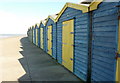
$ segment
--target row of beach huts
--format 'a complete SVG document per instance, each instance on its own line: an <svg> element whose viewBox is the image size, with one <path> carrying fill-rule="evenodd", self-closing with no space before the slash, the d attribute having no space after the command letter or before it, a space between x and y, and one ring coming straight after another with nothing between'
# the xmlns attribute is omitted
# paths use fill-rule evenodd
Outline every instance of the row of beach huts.
<svg viewBox="0 0 120 83"><path fill-rule="evenodd" d="M40 23L30 27L27 32L29 40L41 49L47 53L59 63L62 65L78 77L84 81L89 81L96 82L94 81L105 82L116 82L120 83L120 1L116 2L106 2L106 0L94 0L90 2L81 2L80 4L72 3L66 3L60 12L60 13L54 15L50 15L44 20L40 21Z"/></svg>

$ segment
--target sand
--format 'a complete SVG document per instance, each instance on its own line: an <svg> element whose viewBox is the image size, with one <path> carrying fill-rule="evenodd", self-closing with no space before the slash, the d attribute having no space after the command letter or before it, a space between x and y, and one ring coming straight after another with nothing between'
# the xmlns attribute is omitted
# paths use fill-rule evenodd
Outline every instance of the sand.
<svg viewBox="0 0 120 83"><path fill-rule="evenodd" d="M19 59L23 57L19 52L19 51L23 50L20 48L21 46L20 40L23 36L20 37L12 37L8 38L0 39L0 81L17 81L19 77L20 78L23 74L24 76L25 72L20 63L18 60Z"/></svg>

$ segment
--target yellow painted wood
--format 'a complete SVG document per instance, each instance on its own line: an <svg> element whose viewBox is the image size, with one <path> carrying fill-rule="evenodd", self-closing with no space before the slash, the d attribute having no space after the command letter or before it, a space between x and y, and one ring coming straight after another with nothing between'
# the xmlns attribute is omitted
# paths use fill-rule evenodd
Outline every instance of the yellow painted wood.
<svg viewBox="0 0 120 83"><path fill-rule="evenodd" d="M98 5L104 0L93 0L95 1L91 2L90 7L89 5L90 11L92 11L98 8Z"/></svg>
<svg viewBox="0 0 120 83"><path fill-rule="evenodd" d="M74 49L73 51L74 38L74 34L71 34L71 32L74 32L74 20L71 20L63 22L62 33L62 64L68 69L72 72L73 72L73 57L74 59L73 54Z"/></svg>
<svg viewBox="0 0 120 83"><path fill-rule="evenodd" d="M41 47L43 50L43 28L40 28L41 33L40 31L41 39Z"/></svg>
<svg viewBox="0 0 120 83"><path fill-rule="evenodd" d="M38 29L34 29L36 30L36 44L38 47Z"/></svg>
<svg viewBox="0 0 120 83"><path fill-rule="evenodd" d="M116 74L116 81L120 83L120 59L119 57L117 61Z"/></svg>
<svg viewBox="0 0 120 83"><path fill-rule="evenodd" d="M116 73L116 81L119 81L119 83L120 83L120 59L119 57L117 60ZM120 20L119 18L119 22L118 35L118 54L120 54Z"/></svg>
<svg viewBox="0 0 120 83"><path fill-rule="evenodd" d="M33 44L35 42L34 39L34 29L33 32Z"/></svg>
<svg viewBox="0 0 120 83"><path fill-rule="evenodd" d="M119 20L119 24L118 35L118 52L120 55L120 18Z"/></svg>
<svg viewBox="0 0 120 83"><path fill-rule="evenodd" d="M52 46L52 26L48 26L48 54L52 55L52 48L51 50Z"/></svg>

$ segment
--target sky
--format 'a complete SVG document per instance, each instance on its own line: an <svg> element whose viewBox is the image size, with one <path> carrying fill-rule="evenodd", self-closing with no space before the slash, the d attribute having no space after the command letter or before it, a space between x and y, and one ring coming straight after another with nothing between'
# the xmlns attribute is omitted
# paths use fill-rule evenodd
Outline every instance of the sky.
<svg viewBox="0 0 120 83"><path fill-rule="evenodd" d="M64 6L66 2L70 2L77 3L80 1L78 0L0 0L0 34L26 34L29 27L32 27L30 26L37 24L35 23L40 23L40 21L45 19L49 16L47 15L52 15L60 12L63 7Z"/></svg>

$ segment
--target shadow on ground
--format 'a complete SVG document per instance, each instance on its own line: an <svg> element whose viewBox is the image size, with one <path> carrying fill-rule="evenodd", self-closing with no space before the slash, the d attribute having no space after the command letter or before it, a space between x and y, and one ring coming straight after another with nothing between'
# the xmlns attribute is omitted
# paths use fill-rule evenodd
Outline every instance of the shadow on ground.
<svg viewBox="0 0 120 83"><path fill-rule="evenodd" d="M21 44L21 47L19 47L23 50L19 52L22 54L23 58L19 59L19 61L24 69L26 73L26 74L19 78L18 80L23 83L23 82L27 83L25 82L36 82L34 83L39 82L37 83L44 82L49 82L47 81L52 82L50 81L54 82L52 81L56 82L61 81L66 83L67 82L80 82L78 83L83 82L67 70L64 68L53 59L41 49L37 47L29 41L27 37L25 37L20 40Z"/></svg>

